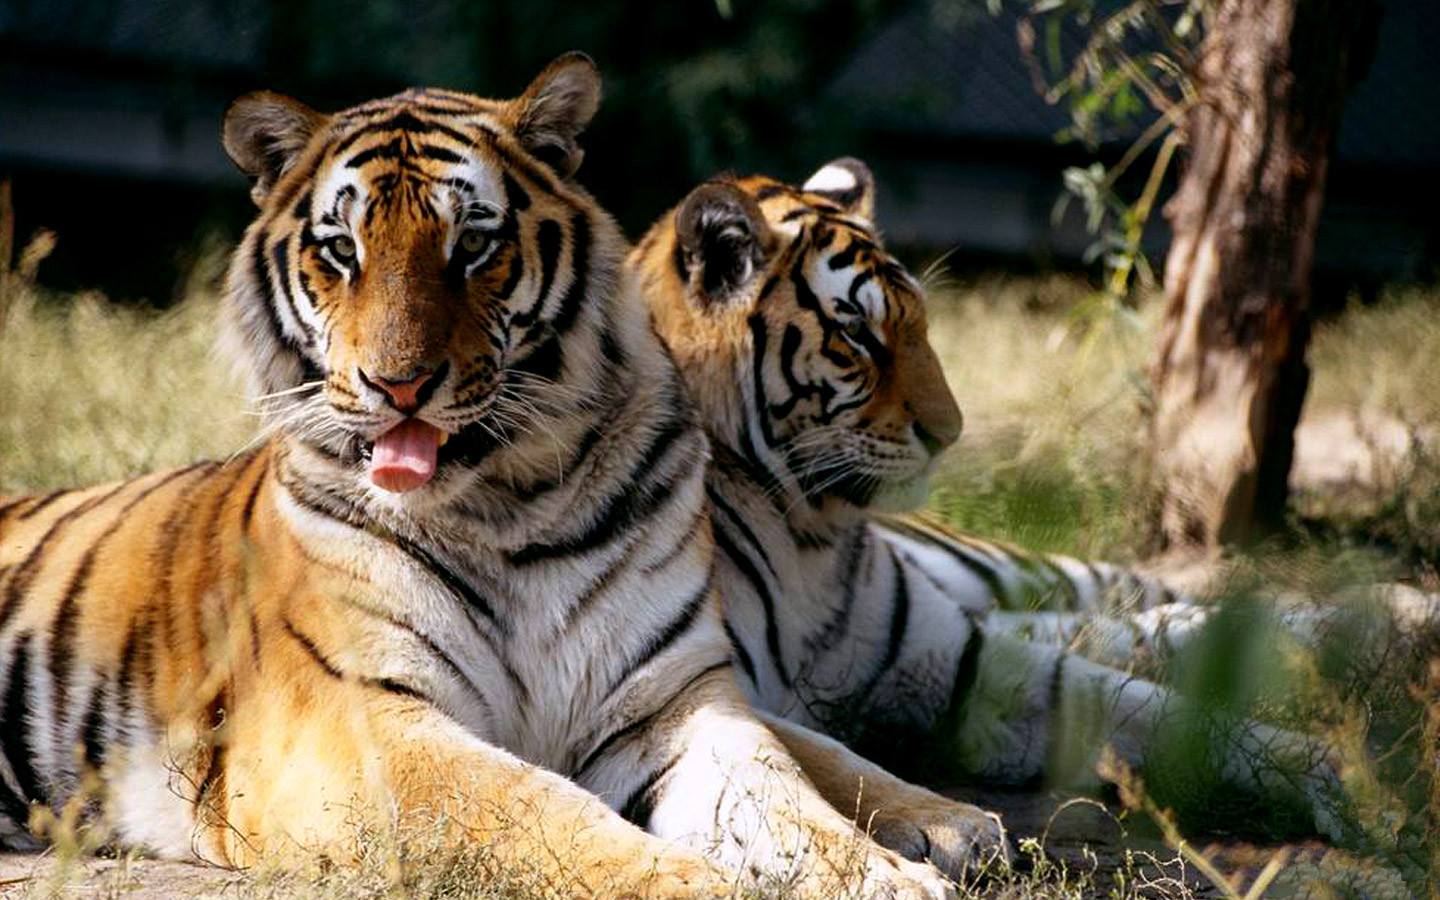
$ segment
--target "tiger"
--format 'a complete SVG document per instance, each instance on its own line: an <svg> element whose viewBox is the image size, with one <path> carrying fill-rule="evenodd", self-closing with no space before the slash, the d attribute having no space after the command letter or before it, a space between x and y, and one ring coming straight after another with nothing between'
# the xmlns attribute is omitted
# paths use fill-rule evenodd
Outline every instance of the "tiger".
<svg viewBox="0 0 1440 900"><path fill-rule="evenodd" d="M411 823L432 824L450 848L484 847L498 862L538 872L560 896L713 894L752 882L825 897L834 879L857 873L866 896L952 897L953 885L933 866L872 843L865 827L830 804L751 709L737 684L719 609L705 474L708 442L623 263L627 246L615 222L574 178L583 153L578 138L599 107L600 77L590 58L574 52L551 62L518 97L499 101L445 89L414 89L327 115L275 92L245 94L225 113L223 148L248 178L258 212L230 259L221 322L265 420L263 443L224 461L207 461L101 486L0 500L0 844L18 849L37 845L26 824L39 809L84 808L108 825L113 842L165 857L244 867L266 860L357 859L361 833L407 834ZM821 779L870 765L822 735L788 734ZM944 800L915 788L930 818L896 840L944 842Z"/></svg>
<svg viewBox="0 0 1440 900"><path fill-rule="evenodd" d="M1160 584L1109 565L1020 552L896 512L916 505L939 455L960 437L963 419L927 335L923 287L885 248L874 223L874 177L859 159L828 162L798 188L766 176L721 176L698 187L646 231L628 258L658 332L676 360L713 447L706 487L712 506L725 627L747 697L767 715L833 736L908 778L924 781L962 776L1001 786L1089 777L1105 744L1126 764L1143 764L1163 723L1194 712L1194 706L1160 686L1025 634L1032 627L1051 627L1058 642L1078 616L1112 613L1115 626L1130 629L1137 614L1185 622L1208 614ZM1301 797L1322 833L1337 834L1336 775L1325 748L1307 737L1250 722L1218 751L1223 776L1245 790L1290 792L1290 780L1282 768L1251 765L1260 755L1280 751L1301 767ZM1059 596L1059 619L1032 619L1031 606Z"/></svg>

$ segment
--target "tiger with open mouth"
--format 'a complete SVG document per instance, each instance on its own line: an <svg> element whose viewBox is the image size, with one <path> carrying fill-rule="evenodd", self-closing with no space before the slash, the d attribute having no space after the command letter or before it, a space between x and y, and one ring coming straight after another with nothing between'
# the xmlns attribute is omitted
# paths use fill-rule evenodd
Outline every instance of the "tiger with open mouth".
<svg viewBox="0 0 1440 900"><path fill-rule="evenodd" d="M952 891L937 869L882 848L822 798L740 694L715 592L714 549L704 482L707 446L680 380L622 266L625 245L614 222L572 178L582 156L577 137L598 108L599 76L585 56L557 59L517 99L497 101L445 90L413 90L326 116L276 93L247 94L225 116L224 147L252 181L259 212L232 258L225 321L265 412L269 440L244 455L102 486L0 500L0 842L22 847L32 806L64 807L94 772L117 841L164 855L240 865L301 851L353 852L354 826L437 818L454 845L482 844L503 861L540 869L562 895L638 890L664 895L722 890L732 881L789 886L817 896L853 873L866 894L937 897ZM815 763L845 768L849 752L818 737L808 749Z"/></svg>

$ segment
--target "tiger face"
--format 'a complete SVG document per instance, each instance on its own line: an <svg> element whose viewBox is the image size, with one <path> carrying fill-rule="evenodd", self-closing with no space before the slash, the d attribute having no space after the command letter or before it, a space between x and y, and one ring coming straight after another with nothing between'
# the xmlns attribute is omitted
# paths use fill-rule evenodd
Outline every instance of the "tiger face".
<svg viewBox="0 0 1440 900"><path fill-rule="evenodd" d="M516 409L527 389L556 382L562 362L558 341L584 316L586 281L618 266L621 243L608 219L570 178L582 158L575 139L596 111L600 87L590 59L575 53L553 62L518 99L498 102L451 91L415 90L325 116L295 100L267 92L243 96L227 113L223 137L228 155L254 180L252 194L261 210L231 268L232 315L255 383L290 435L362 471L369 486L391 494L419 491L452 469L476 466L519 425Z"/></svg>
<svg viewBox="0 0 1440 900"><path fill-rule="evenodd" d="M715 180L697 189L638 245L631 263L637 267L661 337L670 346L716 441L758 470L765 481L801 495L812 508L911 505L923 497L925 481L939 454L959 437L963 420L928 340L922 287L883 247L872 221L873 181L865 165L844 158L826 165L798 189L764 177Z"/></svg>

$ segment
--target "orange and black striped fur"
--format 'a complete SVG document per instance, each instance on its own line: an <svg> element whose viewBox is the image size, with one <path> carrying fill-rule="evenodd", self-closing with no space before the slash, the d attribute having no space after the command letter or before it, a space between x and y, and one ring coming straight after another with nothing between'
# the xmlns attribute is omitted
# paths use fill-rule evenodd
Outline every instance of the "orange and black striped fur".
<svg viewBox="0 0 1440 900"><path fill-rule="evenodd" d="M226 151L252 179L259 212L235 254L228 281L227 325L265 410L269 442L242 456L100 487L0 501L0 841L22 846L30 806L72 803L85 771L100 774L98 803L120 844L234 865L296 851L347 850L357 822L389 826L437 816L455 842L484 841L499 858L544 871L559 893L595 893L643 884L667 896L715 879L779 880L817 894L837 870L863 875L866 893L943 897L949 890L938 872L873 844L815 792L779 741L758 722L735 684L713 585L713 548L703 482L707 448L675 371L621 267L625 247L614 223L571 178L581 156L575 140L598 106L599 79L590 60L574 54L553 62L517 100L493 101L444 90L415 90L328 116L274 94L239 99L225 119ZM844 765L845 751L799 732L789 739L825 773Z"/></svg>
<svg viewBox="0 0 1440 900"><path fill-rule="evenodd" d="M1107 565L1027 554L923 521L881 512L918 503L937 458L961 433L961 417L928 339L922 286L885 249L873 221L873 180L862 162L842 158L823 167L801 188L764 177L720 178L698 188L647 232L629 258L660 334L677 361L714 448L707 489L712 505L725 619L742 685L758 708L879 753L903 766L921 762L999 783L1024 783L1055 772L1062 760L1083 774L1104 742L1130 762L1144 761L1160 723L1186 707L1167 690L1051 645L1021 639L1029 603L1059 596L1068 615L1101 611L1115 594L1146 608L1184 610L1164 588ZM1253 723L1234 743L1220 750L1224 773L1249 788L1285 784L1287 773L1252 764L1265 747L1308 754L1310 741ZM1330 828L1330 770L1317 765L1301 783L1321 827Z"/></svg>

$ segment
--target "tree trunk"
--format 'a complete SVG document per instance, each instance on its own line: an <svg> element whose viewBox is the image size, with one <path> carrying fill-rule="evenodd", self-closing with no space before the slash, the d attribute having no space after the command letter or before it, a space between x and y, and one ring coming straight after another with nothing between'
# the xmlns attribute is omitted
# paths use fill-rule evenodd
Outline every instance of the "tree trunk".
<svg viewBox="0 0 1440 900"><path fill-rule="evenodd" d="M1364 69L1373 46L1379 6L1372 0L1220 0L1208 21L1197 77L1202 97L1185 124L1190 154L1177 193L1165 208L1174 233L1165 271L1166 311L1151 372L1155 404L1151 420L1152 469L1159 495L1161 549L1247 542L1282 522L1295 430L1310 376L1305 360L1313 248L1330 155L1346 94Z"/></svg>

